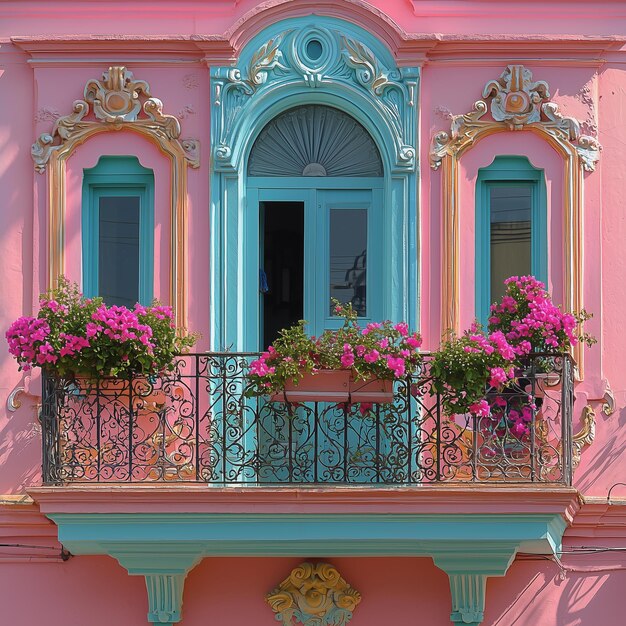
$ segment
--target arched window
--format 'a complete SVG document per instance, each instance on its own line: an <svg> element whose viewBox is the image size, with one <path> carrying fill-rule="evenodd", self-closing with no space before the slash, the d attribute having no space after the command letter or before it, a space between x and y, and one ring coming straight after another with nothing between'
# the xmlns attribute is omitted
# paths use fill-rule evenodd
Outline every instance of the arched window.
<svg viewBox="0 0 626 626"><path fill-rule="evenodd" d="M87 297L102 296L107 304L131 306L137 301L148 305L153 298L154 232L154 176L152 170L144 168L135 156L102 156L95 167L84 170L83 185L82 244L84 292Z"/></svg>
<svg viewBox="0 0 626 626"><path fill-rule="evenodd" d="M352 117L335 108L322 105L306 105L293 108L277 116L260 133L251 150L248 166L248 176L337 176L378 177L383 176L383 168L379 150L365 128Z"/></svg>
<svg viewBox="0 0 626 626"><path fill-rule="evenodd" d="M490 304L504 295L504 280L510 276L532 274L545 283L547 279L547 219L545 178L543 170L534 168L525 156L497 156L490 166L479 170L476 189L476 316L483 324L488 320Z"/></svg>

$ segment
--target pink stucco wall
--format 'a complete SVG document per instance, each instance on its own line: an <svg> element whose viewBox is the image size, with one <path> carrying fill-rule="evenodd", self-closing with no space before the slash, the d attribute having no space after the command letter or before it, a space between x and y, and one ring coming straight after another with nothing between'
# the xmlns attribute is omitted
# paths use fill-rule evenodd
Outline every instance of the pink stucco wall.
<svg viewBox="0 0 626 626"><path fill-rule="evenodd" d="M419 185L421 326L427 348L437 347L440 331L441 175L428 167L429 142L434 132L450 128L450 115L469 112L486 82L498 77L508 62L524 62L537 79L546 80L563 113L584 121L584 132L596 133L604 148L596 172L584 174L584 304L595 316L589 328L599 342L585 353L585 380L578 385L574 430L578 430L582 408L588 401L597 411L595 443L584 451L574 480L584 495L605 497L612 486L623 480L626 454L626 399L624 311L626 307L626 220L624 211L626 126L623 122L626 94L626 6L622 1L580 2L525 0L501 3L493 1L361 0L280 0L152 1L2 1L0 11L0 330L19 316L31 313L45 282L46 178L34 172L29 147L39 134L50 130L56 115L68 113L89 78L98 77L111 62L126 63L181 122L183 136L201 140L201 168L188 171L189 213L189 327L204 333L199 349L208 346L209 294L209 199L210 147L209 66L226 64L262 28L280 19L315 12L349 19L378 35L403 65L422 65L419 105L420 167ZM107 557L74 557L67 563L4 559L0 549L0 601L4 620L17 626L35 624L140 624L146 621L145 583ZM485 626L582 626L620 622L620 593L626 582L622 552L564 557L565 572L552 562L518 557L505 577L488 581ZM449 625L450 598L447 577L427 558L328 558L364 597L351 625ZM183 626L276 624L262 597L304 558L209 558L190 572L185 589ZM496 154L521 154L546 171L550 237L550 285L557 301L562 298L563 182L561 160L555 151L529 132L492 135L465 154L460 163L462 254L461 301L464 326L473 319L474 181L479 168L488 165ZM156 184L156 243L155 294L167 301L167 254L169 219L169 165L157 148L135 134L107 133L88 141L68 160L67 229L67 264L69 277L80 280L80 193L82 168L93 166L102 154L136 154L144 166L154 169ZM0 494L18 494L40 481L41 447L37 417L38 377L20 375L6 353L0 350ZM623 547L623 520L604 536L570 534L565 544ZM613 391L617 409L609 416L599 410L608 385ZM24 388L17 411L6 410L7 396L18 387ZM613 488L612 497L626 496L624 485ZM38 49L36 62L23 49L30 46ZM35 43L18 39L39 36Z"/></svg>
<svg viewBox="0 0 626 626"><path fill-rule="evenodd" d="M59 624L80 624L87 618L93 626L145 623L147 608L143 578L129 576L114 560L107 557L75 557L66 563L30 564L0 564L0 577L4 580L2 594L14 601L3 604L3 613L7 623L23 626L36 623ZM609 557L594 558L595 572L588 572L588 559L581 557L565 558L565 566L579 571L568 571L562 576L557 564L538 558L519 557L505 577L490 579L487 586L487 608L483 626L576 626L619 622L621 615L618 599L626 581L626 570L617 569L624 561ZM381 558L327 558L362 595L362 601L355 611L351 626L378 626L386 622L401 626L424 624L431 626L449 626L450 595L447 577L426 558ZM202 626L209 623L216 624L270 626L277 623L264 598L303 559L295 558L206 558L187 576L183 601L184 616L180 626ZM32 601L32 588L36 589L37 602Z"/></svg>

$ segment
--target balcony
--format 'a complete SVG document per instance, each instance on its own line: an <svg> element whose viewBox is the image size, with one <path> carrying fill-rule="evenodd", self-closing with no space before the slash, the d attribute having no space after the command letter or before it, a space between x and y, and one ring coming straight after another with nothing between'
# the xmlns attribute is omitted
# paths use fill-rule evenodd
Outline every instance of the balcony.
<svg viewBox="0 0 626 626"><path fill-rule="evenodd" d="M418 376L396 381L394 404L332 404L323 402L291 403L270 402L267 397L246 397L248 363L258 355L247 353L204 353L180 355L172 372L153 380L147 379L82 381L44 376L42 405L44 485L60 485L106 483L197 483L221 485L387 485L541 483L572 485L572 454L573 366L569 356L535 355L513 389L485 394L494 411L490 417L444 414L439 396L430 392L429 357ZM522 431L512 426L522 410L525 416Z"/></svg>

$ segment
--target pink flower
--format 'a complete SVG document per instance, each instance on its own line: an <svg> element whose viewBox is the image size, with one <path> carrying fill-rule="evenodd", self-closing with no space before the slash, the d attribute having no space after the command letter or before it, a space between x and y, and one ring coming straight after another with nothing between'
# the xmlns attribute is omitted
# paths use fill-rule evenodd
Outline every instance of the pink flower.
<svg viewBox="0 0 626 626"><path fill-rule="evenodd" d="M469 408L469 412L478 417L488 417L490 414L490 407L488 402L484 399L472 404Z"/></svg>
<svg viewBox="0 0 626 626"><path fill-rule="evenodd" d="M394 357L390 355L386 356L387 363L387 367L393 372L395 377L402 377L405 373L405 360L401 357Z"/></svg>
<svg viewBox="0 0 626 626"><path fill-rule="evenodd" d="M350 352L344 352L342 355L340 360L342 367L347 368L351 367L354 363L354 355Z"/></svg>
<svg viewBox="0 0 626 626"><path fill-rule="evenodd" d="M372 349L371 351L365 354L364 359L367 363L372 363L376 362L379 358L380 356L379 352L375 349Z"/></svg>
<svg viewBox="0 0 626 626"><path fill-rule="evenodd" d="M406 337L406 342L409 347L413 349L417 349L422 346L422 341L420 337L416 334L415 334L407 338Z"/></svg>
<svg viewBox="0 0 626 626"><path fill-rule="evenodd" d="M507 381L507 375L503 368L498 367L494 367L490 369L490 374L489 385L493 387L497 387Z"/></svg>
<svg viewBox="0 0 626 626"><path fill-rule="evenodd" d="M403 337L407 337L408 333L408 324L404 322L400 322L394 326L394 329L399 332L399 334Z"/></svg>

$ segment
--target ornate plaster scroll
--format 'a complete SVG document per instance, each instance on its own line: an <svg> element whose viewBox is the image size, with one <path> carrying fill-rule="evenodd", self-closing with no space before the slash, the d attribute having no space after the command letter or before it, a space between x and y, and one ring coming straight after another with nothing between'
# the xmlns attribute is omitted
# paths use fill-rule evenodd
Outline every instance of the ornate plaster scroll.
<svg viewBox="0 0 626 626"><path fill-rule="evenodd" d="M307 626L345 626L350 622L354 610L361 600L360 594L349 585L332 565L325 563L314 564L303 563L292 570L288 577L265 598L276 615L276 619L286 626L292 626L293 622Z"/></svg>
<svg viewBox="0 0 626 626"><path fill-rule="evenodd" d="M276 35L264 43L241 68L218 68L213 72L214 106L219 107L213 152L217 169L233 169L234 147L248 108L265 93L287 85L305 85L313 89L336 84L350 89L365 90L377 104L393 126L397 168L414 169L416 161L415 122L415 105L417 89L417 72L411 68L389 67L365 44L345 35L337 29L310 25L303 28L292 28ZM319 58L311 58L307 45L313 40L318 42L321 50Z"/></svg>
<svg viewBox="0 0 626 626"><path fill-rule="evenodd" d="M51 133L43 133L32 146L31 152L37 172L43 173L48 168L48 204L49 218L48 253L48 285L53 286L59 275L64 274L65 222L65 163L77 146L96 134L109 131L130 130L148 138L171 160L171 243L170 296L176 312L177 325L184 328L187 320L186 299L187 287L187 166L197 168L199 164L199 141L192 139L180 139L180 124L176 117L163 113L163 102L151 95L148 83L135 79L132 73L123 66L113 66L103 73L102 79L90 79L84 87L83 98L74 101L72 113L57 118Z"/></svg>
<svg viewBox="0 0 626 626"><path fill-rule="evenodd" d="M582 273L582 239L583 171L594 171L601 148L597 139L581 133L579 120L561 115L557 103L551 102L548 84L544 81L534 81L530 70L521 65L509 65L497 80L488 81L483 91L483 100L477 100L471 112L452 116L450 130L437 132L432 139L429 157L431 169L442 169L442 193L444 233L443 243L442 330L460 330L460 313L459 292L460 288L458 162L463 153L484 137L500 132L523 130L533 132L550 143L564 159L564 281L565 306L571 310L581 310L583 306ZM582 376L582 348L577 346L575 356Z"/></svg>
<svg viewBox="0 0 626 626"><path fill-rule="evenodd" d="M595 412L592 406L588 404L584 407L582 420L583 424L579 432L572 436L572 466L575 470L580 463L582 450L585 445L591 445L595 439L596 425L596 417Z"/></svg>

